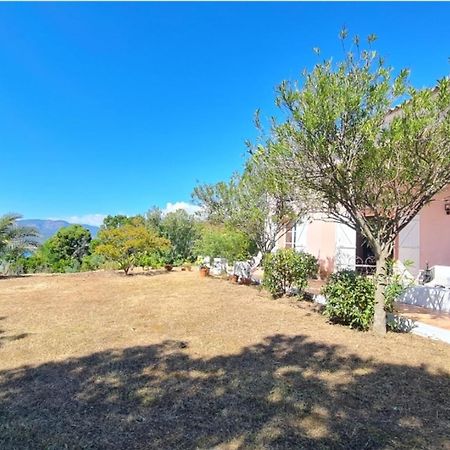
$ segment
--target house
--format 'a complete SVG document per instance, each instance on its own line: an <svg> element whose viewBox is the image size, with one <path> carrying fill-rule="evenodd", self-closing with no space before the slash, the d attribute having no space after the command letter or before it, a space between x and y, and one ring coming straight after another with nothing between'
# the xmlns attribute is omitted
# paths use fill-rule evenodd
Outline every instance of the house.
<svg viewBox="0 0 450 450"><path fill-rule="evenodd" d="M275 249L282 248L292 248L299 251L305 251L314 255L318 258L320 266L320 273L323 277L334 271L346 268L359 270L365 272L373 273L375 266L375 260L373 253L360 232L353 229L348 226L334 221L322 213L315 213L308 220L289 225L285 234L278 239ZM417 215L400 233L396 240L394 248L394 259L403 262L408 261L412 264L408 268L412 275L417 276L420 270L437 265L450 266L450 184L435 196L431 202L423 207ZM398 105L388 112L385 118L386 125L395 117L401 114L402 106ZM432 89L433 96L437 93L438 87Z"/></svg>
<svg viewBox="0 0 450 450"><path fill-rule="evenodd" d="M305 251L312 254L318 258L320 265L320 273L324 275L343 268L369 270L374 266L375 262L370 249L365 242L361 234L346 225L334 222L327 218L324 214L316 213L308 220L291 225L286 233L277 242L277 248L292 248L298 251ZM409 270L415 276L427 266L442 265L450 266L450 184L434 198L430 203L423 207L419 213L400 233L396 241L394 249L394 258L403 262L408 260L412 262L412 266Z"/></svg>

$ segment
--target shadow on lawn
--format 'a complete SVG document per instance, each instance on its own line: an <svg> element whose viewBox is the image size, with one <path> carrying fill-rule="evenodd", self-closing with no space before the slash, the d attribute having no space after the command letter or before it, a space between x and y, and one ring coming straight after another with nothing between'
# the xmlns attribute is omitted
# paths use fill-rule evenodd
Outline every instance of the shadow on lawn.
<svg viewBox="0 0 450 450"><path fill-rule="evenodd" d="M5 335L6 331L2 329L0 329L0 349L6 342L10 342L22 339L30 335L28 334L30 333L22 333L14 335ZM0 321L4 320L8 317L4 316L0 316Z"/></svg>
<svg viewBox="0 0 450 450"><path fill-rule="evenodd" d="M447 374L431 374L424 368L380 364L354 356L344 355L337 346L328 346L308 341L302 336L291 337L278 335L269 337L261 344L246 348L240 354L197 359L188 356L188 343L167 341L160 344L98 353L82 358L0 372L0 448L126 448L185 449L208 448L228 443L233 448L335 448L358 449L387 448L444 448L449 444L450 380Z"/></svg>
<svg viewBox="0 0 450 450"><path fill-rule="evenodd" d="M5 331L1 329L0 330L0 348L2 347L4 343L23 339L30 335L28 334L30 333L22 333L14 335L4 335Z"/></svg>

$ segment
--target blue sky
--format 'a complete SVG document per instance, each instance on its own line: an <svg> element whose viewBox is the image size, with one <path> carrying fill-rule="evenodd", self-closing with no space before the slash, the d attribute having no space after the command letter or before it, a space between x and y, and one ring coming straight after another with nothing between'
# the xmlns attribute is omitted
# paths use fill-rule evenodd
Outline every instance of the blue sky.
<svg viewBox="0 0 450 450"><path fill-rule="evenodd" d="M243 141L254 138L253 113L259 107L266 116L274 113L274 88L282 79L296 79L303 68L310 68L318 60L311 49L320 46L323 57L341 57L342 51L337 36L343 26L362 37L375 32L379 37L376 47L395 68L409 67L412 71L412 80L418 87L429 86L450 72L450 3L81 3L3 4L0 8L0 131L1 170L0 214L10 211L22 213L26 218L69 218L94 223L104 214L144 212L153 205L164 207L169 203L188 202L196 182L214 182L226 178L241 167L246 149Z"/></svg>

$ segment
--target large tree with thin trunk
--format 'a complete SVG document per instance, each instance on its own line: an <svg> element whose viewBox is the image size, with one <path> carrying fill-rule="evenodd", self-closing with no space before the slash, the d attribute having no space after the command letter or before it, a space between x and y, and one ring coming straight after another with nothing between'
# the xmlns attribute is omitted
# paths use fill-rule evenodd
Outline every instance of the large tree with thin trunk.
<svg viewBox="0 0 450 450"><path fill-rule="evenodd" d="M336 63L331 60L320 62L309 72L304 72L301 82L283 82L278 89L277 104L289 114L287 120L274 127L274 138L267 148L273 164L286 169L283 176L291 179L293 186L301 185L316 192L330 217L361 231L376 256L376 282L374 330L380 333L386 332L386 315L384 309L384 292L388 259L392 254L395 241L400 232L434 196L450 182L450 88L448 79L441 79L433 89L414 89L408 79L408 71L402 70L396 74L371 47L374 37L368 37L368 50L361 50L358 38L354 39L352 51L346 51L343 61ZM345 44L346 32L340 36Z"/></svg>
<svg viewBox="0 0 450 450"><path fill-rule="evenodd" d="M251 154L245 165L244 173L233 175L228 182L224 181L216 184L206 184L197 186L194 190L193 197L196 202L202 206L202 214L212 223L228 225L246 234L255 244L259 252L263 255L272 251L277 241L286 230L286 225L300 219L306 212L306 202L297 190L293 190L283 177L279 176L277 167L268 163L266 147L260 145L251 146Z"/></svg>

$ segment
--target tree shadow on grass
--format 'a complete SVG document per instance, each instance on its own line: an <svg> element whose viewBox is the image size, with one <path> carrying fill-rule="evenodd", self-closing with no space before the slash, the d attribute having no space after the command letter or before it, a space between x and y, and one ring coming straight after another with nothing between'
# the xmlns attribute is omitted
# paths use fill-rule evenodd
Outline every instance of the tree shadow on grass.
<svg viewBox="0 0 450 450"><path fill-rule="evenodd" d="M0 329L0 349L5 343L20 340L26 338L31 333L22 333L14 335L5 335L6 331L2 329ZM1 317L0 320L2 319Z"/></svg>
<svg viewBox="0 0 450 450"><path fill-rule="evenodd" d="M260 344L245 348L238 354L201 359L190 356L188 343L168 341L153 345L96 353L86 357L0 372L0 445L1 449L20 448L190 449L203 448L321 448L325 449L446 448L450 434L450 377L444 373L430 373L426 368L384 364L346 354L338 347L311 342L304 336L275 335L267 338Z"/></svg>
<svg viewBox="0 0 450 450"><path fill-rule="evenodd" d="M139 276L149 277L163 275L167 275L172 274L176 271L168 271L165 269L150 269L150 270L135 272L130 271L126 276L129 277L141 277Z"/></svg>

